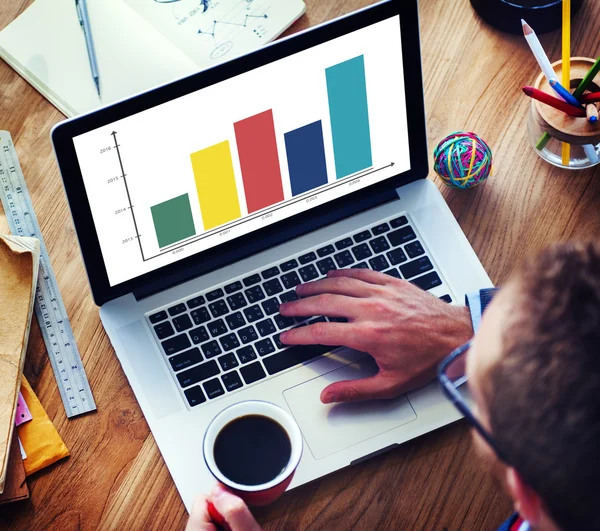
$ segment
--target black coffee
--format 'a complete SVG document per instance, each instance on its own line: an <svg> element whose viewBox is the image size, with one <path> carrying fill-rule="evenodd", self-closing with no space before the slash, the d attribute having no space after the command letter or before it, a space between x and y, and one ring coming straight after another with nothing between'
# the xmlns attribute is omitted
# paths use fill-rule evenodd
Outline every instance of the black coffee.
<svg viewBox="0 0 600 531"><path fill-rule="evenodd" d="M250 486L264 484L276 478L285 468L288 464L291 456L291 442L287 433L279 423L262 415L247 415L231 421L221 430L216 439L214 447L214 458L217 466L224 476L236 483Z"/></svg>

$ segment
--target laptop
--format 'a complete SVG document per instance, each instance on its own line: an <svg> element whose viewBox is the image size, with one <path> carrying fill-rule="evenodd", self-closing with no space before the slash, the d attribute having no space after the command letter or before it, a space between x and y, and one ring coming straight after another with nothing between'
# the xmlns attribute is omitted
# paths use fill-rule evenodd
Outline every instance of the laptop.
<svg viewBox="0 0 600 531"><path fill-rule="evenodd" d="M338 318L316 315L293 320L279 315L279 304L296 299L296 285L322 278L334 268L370 268L409 281L452 304L462 304L465 294L492 284L434 183L429 181L416 0L389 0L269 45L255 52L57 125L52 138L90 283L106 331L188 510L196 494L208 491L214 482L200 454L206 426L222 409L243 400L265 400L281 406L297 419L306 445L292 488L373 456L458 419L459 415L434 383L392 400L323 406L318 398L322 389L332 382L372 375L378 369L369 355L347 349L318 346L286 347L278 337L283 330ZM215 42L215 54L225 43Z"/></svg>

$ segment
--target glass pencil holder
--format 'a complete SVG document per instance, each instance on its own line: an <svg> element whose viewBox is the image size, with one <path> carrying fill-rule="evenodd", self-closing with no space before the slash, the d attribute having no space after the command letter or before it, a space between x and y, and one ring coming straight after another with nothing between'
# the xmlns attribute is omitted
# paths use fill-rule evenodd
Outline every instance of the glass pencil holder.
<svg viewBox="0 0 600 531"><path fill-rule="evenodd" d="M546 161L558 167L569 169L583 169L592 167L600 163L600 121L591 124L586 117L574 117L532 98L528 120L528 139L538 155ZM578 87L580 82L595 63L593 59L579 57L571 58L571 91ZM542 72L536 81L534 87L552 95L556 95ZM586 92L600 92L600 75L597 75L587 88ZM552 65L560 82L562 78L562 61L557 61ZM563 154L568 163L564 163Z"/></svg>

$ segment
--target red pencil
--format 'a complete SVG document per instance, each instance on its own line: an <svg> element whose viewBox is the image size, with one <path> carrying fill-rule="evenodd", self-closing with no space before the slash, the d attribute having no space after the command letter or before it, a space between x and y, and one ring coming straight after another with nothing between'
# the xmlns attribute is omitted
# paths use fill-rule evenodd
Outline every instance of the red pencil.
<svg viewBox="0 0 600 531"><path fill-rule="evenodd" d="M586 117L586 111L582 108L578 108L533 87L526 86L521 90L528 96L564 112L570 116L579 117Z"/></svg>
<svg viewBox="0 0 600 531"><path fill-rule="evenodd" d="M584 94L580 99L581 103L591 103L600 102L600 92L594 92L596 93L592 93Z"/></svg>

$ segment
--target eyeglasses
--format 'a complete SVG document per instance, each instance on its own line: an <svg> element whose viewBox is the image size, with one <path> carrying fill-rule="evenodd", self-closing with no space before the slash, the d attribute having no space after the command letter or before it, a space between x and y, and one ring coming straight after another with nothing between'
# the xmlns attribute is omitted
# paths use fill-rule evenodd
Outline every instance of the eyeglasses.
<svg viewBox="0 0 600 531"><path fill-rule="evenodd" d="M468 403L469 399L466 370L466 355L471 346L471 340L455 350L440 363L438 370L438 379L445 394L458 410L494 451L499 459L506 463L508 462L504 454L500 449L492 436L475 417Z"/></svg>

